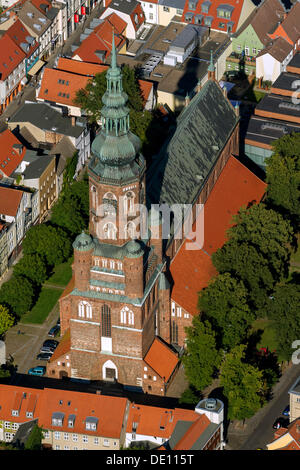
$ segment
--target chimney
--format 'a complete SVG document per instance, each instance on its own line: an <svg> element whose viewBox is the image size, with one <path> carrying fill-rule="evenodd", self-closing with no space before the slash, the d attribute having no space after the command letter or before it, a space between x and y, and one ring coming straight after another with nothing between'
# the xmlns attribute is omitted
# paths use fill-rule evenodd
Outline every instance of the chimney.
<svg viewBox="0 0 300 470"><path fill-rule="evenodd" d="M201 89L201 80L199 79L196 86L196 93L199 93Z"/></svg>
<svg viewBox="0 0 300 470"><path fill-rule="evenodd" d="M185 99L185 107L187 107L189 105L190 101L189 95L187 92Z"/></svg>
<svg viewBox="0 0 300 470"><path fill-rule="evenodd" d="M76 117L75 116L71 116L71 122L72 126L75 126L76 124Z"/></svg>

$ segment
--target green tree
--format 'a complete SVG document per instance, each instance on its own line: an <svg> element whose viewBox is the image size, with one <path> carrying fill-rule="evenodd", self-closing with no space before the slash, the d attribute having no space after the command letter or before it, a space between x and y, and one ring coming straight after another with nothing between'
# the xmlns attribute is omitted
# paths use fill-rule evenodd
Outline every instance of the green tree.
<svg viewBox="0 0 300 470"><path fill-rule="evenodd" d="M258 248L245 242L239 243L234 240L229 240L224 246L216 251L212 256L213 263L217 270L220 274L229 272L233 277L242 280L248 292L249 302L249 307L257 312L263 312L269 297L275 285L282 277L269 268L268 261L264 255L256 249Z"/></svg>
<svg viewBox="0 0 300 470"><path fill-rule="evenodd" d="M13 326L15 320L13 316L10 314L9 309L2 305L0 305L0 337L10 328Z"/></svg>
<svg viewBox="0 0 300 470"><path fill-rule="evenodd" d="M67 259L68 259L71 254L71 242L66 232L59 227L55 227L47 223L44 223L30 228L23 242L23 251L24 255L30 255L37 254L41 256L44 256L46 261L49 266L54 266L61 263Z"/></svg>
<svg viewBox="0 0 300 470"><path fill-rule="evenodd" d="M78 160L78 151L76 151L73 155L73 156L67 159L66 166L64 172L63 178L64 182L64 186L67 185L71 184L73 181L73 180L77 166Z"/></svg>
<svg viewBox="0 0 300 470"><path fill-rule="evenodd" d="M288 274L289 262L291 251L290 245L293 241L293 230L289 222L283 218L281 214L272 209L268 209L263 203L252 205L249 209L241 208L239 212L233 219L235 225L228 230L228 236L231 242L235 242L237 245L243 243L254 246L266 259L268 263L269 269L273 271L275 277L282 278L282 276Z"/></svg>
<svg viewBox="0 0 300 470"><path fill-rule="evenodd" d="M42 437L43 437L42 429L36 424L35 424L30 433L26 441L24 446L25 450L41 450Z"/></svg>
<svg viewBox="0 0 300 470"><path fill-rule="evenodd" d="M298 284L290 283L286 283L277 286L272 297L269 301L269 314L275 334L277 346L277 352L282 359L290 361L295 350L292 347L293 341L300 339L300 288Z"/></svg>
<svg viewBox="0 0 300 470"><path fill-rule="evenodd" d="M13 269L15 275L20 276L26 277L34 283L40 285L46 280L47 276L47 271L48 271L46 262L44 257L39 254L34 253L32 254L25 254L18 262Z"/></svg>
<svg viewBox="0 0 300 470"><path fill-rule="evenodd" d="M76 181L64 189L59 199L54 206L52 210L51 223L69 232L73 236L79 233L88 226L89 216L89 186L88 181L84 179L81 181Z"/></svg>
<svg viewBox="0 0 300 470"><path fill-rule="evenodd" d="M13 275L10 279L3 284L0 289L0 303L5 306L17 316L19 317L31 309L34 296L34 289L30 281L26 278L22 276L17 276Z"/></svg>
<svg viewBox="0 0 300 470"><path fill-rule="evenodd" d="M247 291L242 281L238 281L228 273L224 273L219 275L211 281L207 288L203 289L200 293L199 298L199 307L202 313L203 318L208 319L211 323L214 329L218 334L218 340L219 346L227 350L232 348L243 341L247 336L248 331L251 324L254 319L254 314L251 312L247 302Z"/></svg>
<svg viewBox="0 0 300 470"><path fill-rule="evenodd" d="M215 334L212 330L210 323L207 321L202 322L199 316L193 318L192 326L186 329L187 334L186 351L182 359L184 366L186 376L192 386L197 390L201 390L207 386L212 382L213 375L220 364L220 355L216 348Z"/></svg>
<svg viewBox="0 0 300 470"><path fill-rule="evenodd" d="M245 345L239 345L226 355L221 366L220 377L220 383L223 388L223 394L228 400L228 418L232 420L243 420L252 416L259 410L265 401L263 393L264 385L262 377L262 372L256 367L245 362Z"/></svg>
<svg viewBox="0 0 300 470"><path fill-rule="evenodd" d="M293 133L284 136L273 143L273 153L271 157L266 160L266 180L268 184L267 189L267 201L290 219L294 227L299 231L300 223L300 133Z"/></svg>

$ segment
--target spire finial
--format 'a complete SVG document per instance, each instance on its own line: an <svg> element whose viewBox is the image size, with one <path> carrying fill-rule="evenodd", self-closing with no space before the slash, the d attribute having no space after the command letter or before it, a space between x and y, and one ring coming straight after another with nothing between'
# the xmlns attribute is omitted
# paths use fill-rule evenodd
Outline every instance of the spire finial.
<svg viewBox="0 0 300 470"><path fill-rule="evenodd" d="M208 69L208 71L213 72L215 71L213 59L213 52L211 48L210 55L210 63Z"/></svg>
<svg viewBox="0 0 300 470"><path fill-rule="evenodd" d="M114 27L113 29L112 42L111 59L111 68L116 68L117 66L116 50L114 36Z"/></svg>

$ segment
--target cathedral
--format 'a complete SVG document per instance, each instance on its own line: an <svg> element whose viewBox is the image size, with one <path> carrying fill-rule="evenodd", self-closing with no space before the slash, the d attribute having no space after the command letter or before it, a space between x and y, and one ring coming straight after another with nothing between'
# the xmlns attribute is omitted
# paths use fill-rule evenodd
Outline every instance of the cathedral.
<svg viewBox="0 0 300 470"><path fill-rule="evenodd" d="M61 341L47 366L47 376L58 378L67 377L83 380L117 381L127 387L164 396L178 369L180 352L184 346L184 333L178 339L171 327L176 305L172 298L173 283L170 267L172 260L185 242L171 230L168 240L162 238L162 216L152 209L146 214L143 208L156 204L190 204L193 208L200 203L204 204L231 154L238 152L238 134L239 118L215 80L212 68L208 80L180 115L173 134L147 171L145 161L140 151L141 141L131 132L127 97L122 88L122 72L117 63L116 50L113 39L111 63L107 73L107 89L102 98L101 127L92 144L92 157L88 166L89 186L89 234L82 232L73 242L74 256L72 279L60 298ZM179 328L190 326L194 312L180 311ZM194 223L196 219L196 211L192 210Z"/></svg>

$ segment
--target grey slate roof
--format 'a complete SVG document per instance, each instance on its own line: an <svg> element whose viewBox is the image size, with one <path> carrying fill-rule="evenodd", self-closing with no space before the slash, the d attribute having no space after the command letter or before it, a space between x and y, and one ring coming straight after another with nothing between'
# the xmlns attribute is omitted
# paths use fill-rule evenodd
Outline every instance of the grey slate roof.
<svg viewBox="0 0 300 470"><path fill-rule="evenodd" d="M172 8L181 9L183 10L185 5L185 0L159 0L159 2L158 2L160 5L167 6Z"/></svg>
<svg viewBox="0 0 300 470"><path fill-rule="evenodd" d="M170 448L172 450L194 423L190 421L178 421L175 427L171 437L168 443ZM207 442L210 438L215 432L219 425L212 423L210 423L206 429L202 433L190 448L189 450L202 450Z"/></svg>
<svg viewBox="0 0 300 470"><path fill-rule="evenodd" d="M287 66L296 67L300 69L300 52L296 53L289 63L288 62Z"/></svg>
<svg viewBox="0 0 300 470"><path fill-rule="evenodd" d="M24 446L34 427L38 422L37 418L28 422L22 423L20 424L18 429L12 441L12 444L17 446L17 447L22 449Z"/></svg>
<svg viewBox="0 0 300 470"><path fill-rule="evenodd" d="M264 97L259 103L256 108L257 110L269 112L279 114L286 116L287 120L289 120L289 116L300 118L300 105L293 102L292 98L287 96L282 96L271 93Z"/></svg>
<svg viewBox="0 0 300 470"><path fill-rule="evenodd" d="M280 138L286 134L290 134L293 132L300 132L300 125L295 123L290 123L286 121L278 120L272 120L271 118L267 118L253 115L250 119L247 130L246 138L254 142L270 145L276 140Z"/></svg>
<svg viewBox="0 0 300 470"><path fill-rule="evenodd" d="M45 31L49 28L51 24L51 20L49 19L43 14L30 2L25 2L22 6L21 10L18 12L18 16L21 21L35 33L37 37L41 37Z"/></svg>
<svg viewBox="0 0 300 470"><path fill-rule="evenodd" d="M40 177L51 162L55 157L50 155L43 155L38 159L29 164L26 168L24 172L24 179L35 179Z"/></svg>
<svg viewBox="0 0 300 470"><path fill-rule="evenodd" d="M66 167L67 160L68 158L72 158L72 157L76 151L76 148L72 143L68 136L64 136L57 144L52 147L51 152L54 155L59 155L57 168L56 170L59 177Z"/></svg>
<svg viewBox="0 0 300 470"><path fill-rule="evenodd" d="M130 15L134 10L137 6L139 2L138 2L135 0L114 0L109 4L109 8L111 8L126 14Z"/></svg>
<svg viewBox="0 0 300 470"><path fill-rule="evenodd" d="M274 88L291 91L291 90L295 90L299 87L292 86L295 81L300 79L299 75L297 74L292 73L288 72L282 72L276 80L272 85L272 88Z"/></svg>
<svg viewBox="0 0 300 470"><path fill-rule="evenodd" d="M84 130L84 128L76 125L72 126L70 118L62 116L62 114L45 103L41 103L29 102L30 103L25 103L10 117L10 123L29 122L33 124L37 128L76 138L80 136Z"/></svg>
<svg viewBox="0 0 300 470"><path fill-rule="evenodd" d="M237 124L238 120L233 108L229 102L224 96L222 90L214 80L208 80L200 91L191 101L188 107L184 108L177 121L177 127L173 135L162 149L160 153L154 160L148 172L147 189L149 196L148 203L185 204L190 204L194 202L215 164L222 150Z"/></svg>

